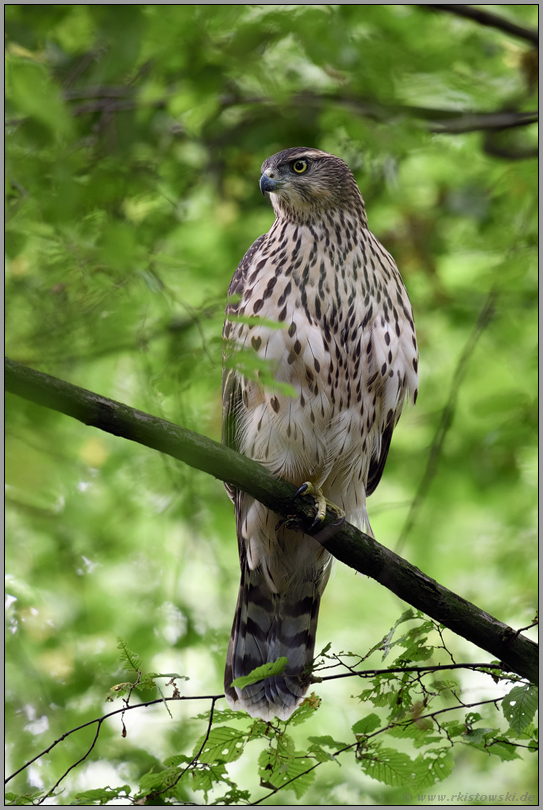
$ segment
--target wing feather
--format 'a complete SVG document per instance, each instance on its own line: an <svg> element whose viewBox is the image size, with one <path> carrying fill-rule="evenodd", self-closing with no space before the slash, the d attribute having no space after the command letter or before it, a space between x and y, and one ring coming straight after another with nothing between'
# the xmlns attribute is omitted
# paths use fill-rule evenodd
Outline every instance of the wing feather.
<svg viewBox="0 0 543 810"><path fill-rule="evenodd" d="M229 334L232 323L228 321L228 314L237 314L239 310L242 296L246 286L247 277L254 263L255 258L268 234L263 234L252 245L241 260L228 288L228 297L229 301L226 308L226 318L223 331L223 367L222 388L223 408L222 431L222 443L239 452L237 420L241 403L241 388L238 375L235 369L227 367L227 360L231 353L229 342ZM236 489L225 483L226 491L233 502L236 497ZM231 300L235 296L239 296L238 300Z"/></svg>

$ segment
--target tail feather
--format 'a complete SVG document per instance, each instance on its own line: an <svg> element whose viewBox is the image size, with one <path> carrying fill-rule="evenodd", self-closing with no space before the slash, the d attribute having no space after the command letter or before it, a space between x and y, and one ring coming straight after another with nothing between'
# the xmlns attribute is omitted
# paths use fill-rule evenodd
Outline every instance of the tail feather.
<svg viewBox="0 0 543 810"><path fill-rule="evenodd" d="M274 592L270 585L269 569L265 572L260 566L251 570L244 554L241 560L241 580L237 606L226 660L225 683L226 698L233 709L247 711L251 716L269 720L275 717L286 720L302 701L309 685L309 676L303 674L306 666L313 660L317 622L321 596L329 575L329 557L313 539L296 534L297 545L308 541L316 546L315 564L296 574L282 591ZM282 675L271 677L240 689L231 685L234 679L248 674L257 667L284 656L289 661Z"/></svg>

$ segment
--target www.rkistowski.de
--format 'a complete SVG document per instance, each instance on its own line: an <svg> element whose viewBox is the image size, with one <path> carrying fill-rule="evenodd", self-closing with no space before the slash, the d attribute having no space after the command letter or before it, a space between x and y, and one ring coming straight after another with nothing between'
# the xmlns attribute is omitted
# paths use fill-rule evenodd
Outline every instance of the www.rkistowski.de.
<svg viewBox="0 0 543 810"><path fill-rule="evenodd" d="M415 801L419 802L422 801L455 802L478 801L502 801L511 803L516 802L526 804L537 804L535 795L527 793L520 794L507 792L503 794L485 794L478 793L474 794L460 793L450 795L442 794L419 794L405 793L403 796L404 801L408 802Z"/></svg>

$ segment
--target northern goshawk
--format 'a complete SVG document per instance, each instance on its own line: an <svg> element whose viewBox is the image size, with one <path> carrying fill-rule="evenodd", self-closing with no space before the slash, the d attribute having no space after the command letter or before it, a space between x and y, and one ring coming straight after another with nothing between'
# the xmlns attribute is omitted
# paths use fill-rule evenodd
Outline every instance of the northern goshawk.
<svg viewBox="0 0 543 810"><path fill-rule="evenodd" d="M266 466L272 474L298 485L308 481L322 510L325 498L345 512L347 519L371 535L365 500L375 489L383 472L393 431L407 396L416 401L418 356L412 309L395 261L368 229L364 202L353 175L344 160L317 149L298 147L279 152L262 163L261 191L270 195L276 218L269 232L259 237L242 259L230 285L224 332L228 360L223 375L223 442ZM246 493L226 487L235 506L242 581L226 661L225 688L229 705L263 719L287 719L301 702L310 682L303 669L312 661L320 599L329 577L331 556L313 537L292 529ZM285 672L241 689L231 686L233 680L282 655L289 659ZM252 351L272 372L277 385L263 385L259 375L236 363L237 350Z"/></svg>

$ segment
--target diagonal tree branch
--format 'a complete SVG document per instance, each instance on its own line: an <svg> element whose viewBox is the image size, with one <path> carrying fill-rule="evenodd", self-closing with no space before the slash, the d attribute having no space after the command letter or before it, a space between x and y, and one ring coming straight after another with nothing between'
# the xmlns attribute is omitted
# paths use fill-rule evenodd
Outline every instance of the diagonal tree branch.
<svg viewBox="0 0 543 810"><path fill-rule="evenodd" d="M84 423L167 454L247 492L283 518L295 517L300 528L322 543L333 556L361 573L371 577L410 604L499 659L506 668L536 683L538 675L538 645L466 600L442 586L411 564L349 524L334 526L334 516L328 514L323 527L317 532L310 527L313 519L313 509L304 498L292 502L296 487L285 481L274 479L263 466L212 440L161 419L6 359L5 368L5 390L37 404L64 413Z"/></svg>
<svg viewBox="0 0 543 810"><path fill-rule="evenodd" d="M533 44L538 47L538 31L532 28L520 25L506 18L491 11L485 10L474 6L462 4L418 4L420 8L449 13L471 20L485 26L491 27L525 40Z"/></svg>
<svg viewBox="0 0 543 810"><path fill-rule="evenodd" d="M478 131L500 131L527 126L538 122L538 110L522 111L502 109L489 112L483 112L464 110L460 112L453 110L401 104L390 102L386 103L365 97L323 92L318 94L310 91L306 91L293 95L290 101L291 110L305 107L321 110L324 103L335 104L357 114L377 121L390 122L398 118L419 119L431 132L457 134ZM271 99L264 97L252 97L246 101L256 106L275 105Z"/></svg>

